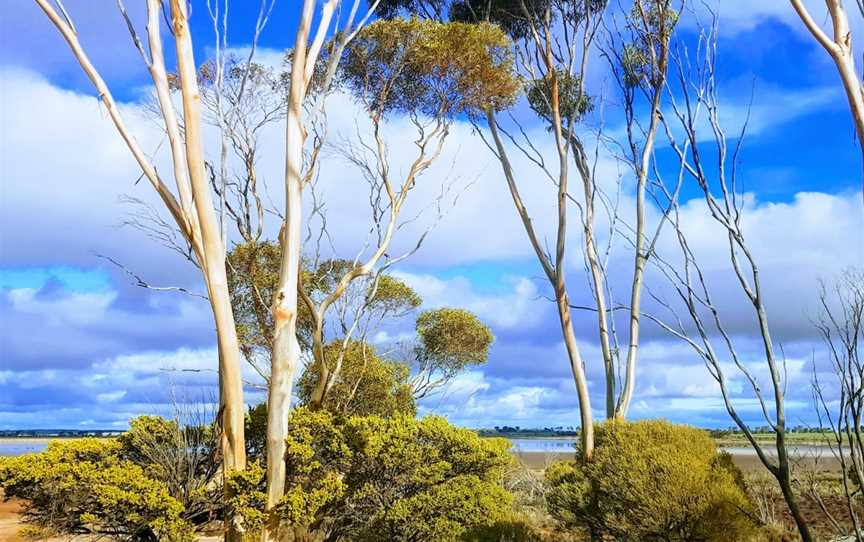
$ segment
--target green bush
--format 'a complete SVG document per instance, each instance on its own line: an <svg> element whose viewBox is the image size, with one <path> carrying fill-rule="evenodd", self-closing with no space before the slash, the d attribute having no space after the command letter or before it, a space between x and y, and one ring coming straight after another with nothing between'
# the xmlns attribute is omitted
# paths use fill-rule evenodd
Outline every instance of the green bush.
<svg viewBox="0 0 864 542"><path fill-rule="evenodd" d="M595 454L590 462L563 462L554 464L545 472L550 488L548 498L550 513L565 525L585 530L595 539L609 539L621 542L732 542L750 540L757 528L744 512L752 508L744 490L740 472L704 431L663 421L610 421L597 427Z"/></svg>
<svg viewBox="0 0 864 542"><path fill-rule="evenodd" d="M218 458L218 436L211 426L200 424L181 427L177 421L169 420L156 416L140 416L130 421L130 429L117 439L121 446L120 457L142 467L149 478L164 483L170 495L183 505L183 518L196 525L205 524L221 516L223 507L221 499L222 487Z"/></svg>
<svg viewBox="0 0 864 542"><path fill-rule="evenodd" d="M172 496L163 482L148 477L141 466L122 457L122 444L116 440L82 439L51 442L44 452L0 459L0 485L6 497L25 499L25 519L34 526L65 534L91 533L110 535L116 540L137 541L191 542L194 538L192 525L183 518L184 505Z"/></svg>
<svg viewBox="0 0 864 542"><path fill-rule="evenodd" d="M474 534L510 518L512 497L501 483L513 460L505 439L481 439L472 431L455 427L440 417L428 417L421 420L398 414L388 418L372 417L340 417L326 410L314 411L299 407L291 415L286 457L287 468L286 493L280 505L280 514L298 539L323 540L349 540L357 542L450 542L460 540L482 540ZM238 494L260 494L262 480L255 487L245 478L236 482ZM255 498L241 498L244 514L254 520Z"/></svg>

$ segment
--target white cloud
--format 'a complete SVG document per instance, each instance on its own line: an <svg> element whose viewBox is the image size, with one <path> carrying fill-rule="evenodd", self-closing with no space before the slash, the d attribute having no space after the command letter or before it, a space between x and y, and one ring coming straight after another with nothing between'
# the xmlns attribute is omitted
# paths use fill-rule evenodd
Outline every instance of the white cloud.
<svg viewBox="0 0 864 542"><path fill-rule="evenodd" d="M42 319L51 325L59 325L63 323L81 326L96 323L105 318L109 307L116 298L116 292L84 293L71 293L67 295L47 297L39 296L39 290L31 288L19 288L6 291L0 290L0 296L6 296L11 304L12 310L18 313L32 315Z"/></svg>
<svg viewBox="0 0 864 542"><path fill-rule="evenodd" d="M7 69L0 72L2 87L0 165L0 224L3 265L70 264L84 267L97 265L90 252L109 253L152 281L197 286L196 271L136 231L115 228L127 210L116 202L119 195L128 192L153 202L152 190L143 181L137 185L138 169L94 98L56 88L32 73ZM441 279L434 272L449 265L515 261L531 266L534 259L496 164L466 124L455 124L444 156L418 186L405 216L413 216L435 193L451 165L473 184L412 261L415 271L396 273L423 296L428 307L453 306L469 308L493 326L498 338L490 364L457 380L449 397L435 409L466 423L540 419L568 424L576 421L572 382L550 303L541 298L546 288L523 273L499 279L492 289L462 276ZM158 395L174 375L185 374L190 385L213 386L216 360L207 305L198 301L147 295L133 303L114 292L44 296L31 289L2 293L15 315L29 326L47 325L52 333L69 326L77 334L61 343L68 349L99 339L100 346L74 354L84 360L74 374L54 367L43 371L2 371L0 377L3 388L66 390L63 383L92 390L107 403L123 404L111 414L121 416ZM809 340L806 313L814 308L815 280L864 261L864 227L859 193L830 194L801 192L785 203L762 202L750 195L744 217L745 229L763 269L771 318L782 340ZM700 407L723 416L709 376L688 349L671 345L656 334L647 336L640 365L639 413L647 415ZM333 154L324 163L321 185L338 254L350 254L365 241L369 221L362 179ZM699 199L684 206L683 219L699 257L723 293L734 291L722 232L710 221ZM524 184L524 196L541 232L552 233L554 191L524 160L513 164ZM814 107L825 105L831 91L818 90L811 94L771 94L756 132L765 132L773 123L789 121L797 109L777 110L789 96ZM15 351L33 350L46 360L62 357L55 344L39 349L40 340L22 326L3 332L4 363ZM135 103L122 108L144 149L156 150L161 136ZM281 134L263 141L261 175L277 187L282 165ZM394 120L386 129L396 173L412 155L404 121ZM579 317L579 333L594 390L600 390L598 357L589 316ZM332 108L333 134L353 134L357 108L343 96L336 96ZM734 293L721 299L724 312L745 340L752 321L749 310ZM570 284L575 298L586 294L577 248L579 227L572 227ZM613 254L615 290L624 293L631 267L629 255ZM394 254L412 244L425 225L421 220L415 228L405 227L394 242ZM118 347L117 333L147 329L157 324L164 326ZM602 177L612 183L619 177L614 163L602 161ZM199 334L194 344L177 344L195 328ZM632 211L632 199L625 192L622 213ZM163 153L157 158L161 171L170 171ZM745 342L744 347L752 360L759 349ZM170 311L170 316L141 312L153 308ZM792 375L803 388L806 370ZM160 341L176 327L170 345ZM536 139L549 140L539 128Z"/></svg>
<svg viewBox="0 0 864 542"><path fill-rule="evenodd" d="M539 295L537 286L529 279L522 277L513 277L504 280L508 289L490 294L477 293L471 281L463 277L457 277L445 280L430 274L415 274L397 271L392 274L412 287L424 299L424 307L432 308L443 307L461 307L472 311L482 320L499 328L532 327L540 321L540 315L536 309L535 303Z"/></svg>

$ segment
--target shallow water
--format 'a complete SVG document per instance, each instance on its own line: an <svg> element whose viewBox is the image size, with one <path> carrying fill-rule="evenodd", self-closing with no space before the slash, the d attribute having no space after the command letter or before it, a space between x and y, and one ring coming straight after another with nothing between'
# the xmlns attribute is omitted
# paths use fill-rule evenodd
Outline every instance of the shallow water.
<svg viewBox="0 0 864 542"><path fill-rule="evenodd" d="M566 453L575 451L576 440L571 438L548 438L540 437L536 438L510 438L514 451L523 453L528 452ZM817 445L792 445L788 447L790 455L797 458L822 457L832 457L829 447ZM751 456L756 457L756 452L751 446L726 446L724 449L734 456L746 457ZM771 444L763 444L764 450L769 455L776 456L776 451Z"/></svg>
<svg viewBox="0 0 864 542"><path fill-rule="evenodd" d="M538 452L551 453L569 453L575 450L576 440L571 438L516 438L510 439L515 452L520 453ZM0 441L0 456L14 456L43 450L48 445L44 442L23 440L19 442L12 440ZM800 458L805 457L831 457L831 452L827 447L815 445L797 445L789 447L790 455ZM755 450L747 446L734 446L725 448L732 456L748 457L756 457ZM776 455L771 446L765 445L766 454Z"/></svg>
<svg viewBox="0 0 864 542"><path fill-rule="evenodd" d="M15 456L25 454L25 453L36 452L43 450L47 447L47 443L43 442L30 442L24 441L20 442L8 441L4 442L0 441L0 456Z"/></svg>

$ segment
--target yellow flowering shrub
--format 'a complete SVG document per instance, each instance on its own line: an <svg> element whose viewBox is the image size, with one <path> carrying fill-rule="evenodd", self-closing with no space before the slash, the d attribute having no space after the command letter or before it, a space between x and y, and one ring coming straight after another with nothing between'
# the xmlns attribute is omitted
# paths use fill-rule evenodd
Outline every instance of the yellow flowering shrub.
<svg viewBox="0 0 864 542"><path fill-rule="evenodd" d="M189 542L194 541L193 527L182 518L184 506L169 493L164 483L149 478L142 467L120 456L121 445L116 439L97 439L88 438L68 441L52 441L44 452L0 459L0 486L7 498L20 498L25 500L25 519L35 526L66 534L88 533L111 534L115 539L133 541Z"/></svg>
<svg viewBox="0 0 864 542"><path fill-rule="evenodd" d="M391 417L340 417L326 410L314 411L301 407L292 412L286 454L286 491L279 508L282 519L294 534L312 540L350 540L354 542L449 542L461 540L478 540L476 533L510 518L512 497L501 483L513 460L509 452L509 442L503 439L481 439L472 431L455 427L442 418L428 417L421 420L398 414ZM237 507L249 527L263 525L263 469L252 475L250 470L230 481L237 493ZM259 476L256 484L250 476Z"/></svg>
<svg viewBox="0 0 864 542"><path fill-rule="evenodd" d="M632 422L610 421L597 427L595 454L589 463L573 461L553 464L545 473L551 489L547 497L551 514L566 525L621 542L642 542L656 540L671 542L733 542L750 540L757 528L745 512L751 508L738 470L705 432L698 429L657 420Z"/></svg>

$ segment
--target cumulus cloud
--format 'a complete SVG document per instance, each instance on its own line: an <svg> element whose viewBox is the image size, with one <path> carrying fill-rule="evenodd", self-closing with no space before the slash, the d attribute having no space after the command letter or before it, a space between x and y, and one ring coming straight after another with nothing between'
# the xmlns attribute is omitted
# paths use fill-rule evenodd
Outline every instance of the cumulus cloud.
<svg viewBox="0 0 864 542"><path fill-rule="evenodd" d="M154 283L202 289L195 269L136 230L118 227L130 210L118 200L123 193L157 203L134 163L94 97L55 86L43 75L7 67L0 71L3 145L0 149L0 266L16 270L63 265L89 272L99 268L109 278L107 287L86 292L46 279L40 285L0 289L0 419L9 426L97 424L121 425L133 414L167 408L166 390L179 386L187 390L215 390L213 328L206 302L173 294L158 294L133 287L124 275L93 256L94 252L111 255ZM425 307L456 306L472 310L492 327L497 339L487 364L458 378L444 396L424 403L423 412L440 412L465 425L573 425L578 418L573 383L554 308L497 166L467 123L456 122L441 160L423 176L404 215L415 216L437 195L444 180L456 176L461 198L399 275L424 297ZM804 192L777 203L748 195L744 228L762 268L773 331L789 352L791 403L804 417L809 378L807 355L817 343L807 317L815 308L815 282L864 261L861 193ZM713 381L690 349L646 325L634 410L636 416L661 416L708 425L728 424ZM333 144L322 167L319 191L326 202L334 254L351 257L368 239L367 185L338 154L339 141L356 136L359 107L339 94L331 102ZM746 360L759 370L759 346L752 336L752 311L736 290L728 267L724 237L697 198L683 206L683 220L690 239L720 296L720 305ZM754 111L754 138L795 121L802 110L833 107L834 89L774 89ZM524 182L524 197L544 238L553 237L554 189L528 161L516 159L513 167ZM591 384L594 409L602 409L602 374L593 313L576 312L575 320ZM137 102L121 104L130 127L163 171L170 171L158 129ZM403 173L414 149L406 120L396 118L385 127L394 173ZM262 141L260 172L264 181L277 188L282 170L281 125ZM579 250L579 227L571 227L568 277L574 304L590 299ZM612 290L624 296L633 260L621 244L610 259ZM399 231L391 252L407 251L429 224L430 212ZM725 19L731 25L779 17L788 20L771 2L747 2L751 19ZM760 419L746 386L737 378L732 387L751 420ZM611 189L620 177L618 165L606 155L597 166ZM620 212L632 214L633 201L625 181ZM384 330L378 342L411 335L404 329ZM744 108L731 104L727 121L733 125L743 117ZM537 141L549 141L542 127L533 126L528 136ZM489 266L505 270L480 278L472 270ZM664 290L658 275L651 273L652 287ZM675 249L666 238L662 251ZM250 402L261 399L250 388Z"/></svg>

